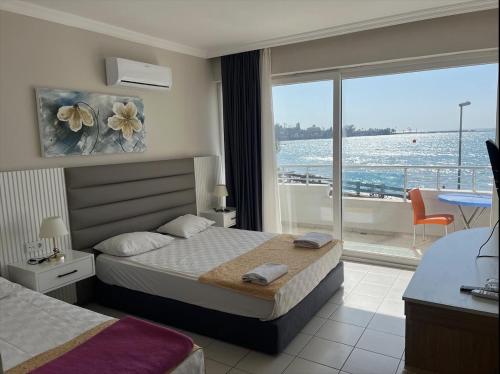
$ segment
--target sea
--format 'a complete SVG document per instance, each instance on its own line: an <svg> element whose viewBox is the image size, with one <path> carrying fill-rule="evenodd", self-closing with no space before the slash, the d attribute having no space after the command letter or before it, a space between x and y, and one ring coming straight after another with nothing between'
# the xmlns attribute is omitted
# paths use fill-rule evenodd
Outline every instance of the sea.
<svg viewBox="0 0 500 374"><path fill-rule="evenodd" d="M457 170L447 169L439 171L439 179L436 170L415 168L411 166L458 166L459 132L435 132L433 133L408 133L374 136L349 137L343 138L343 161L343 182L359 182L373 184L379 184L402 189L404 185L404 168L373 169L369 167L358 169L364 165L384 165L389 166L400 165L409 166L407 170L407 187L435 188L439 185L440 189L457 189ZM332 139L311 139L306 140L280 141L277 150L277 159L279 170L305 174L307 165L309 173L328 179L332 179ZM495 129L462 133L462 166L490 166L485 141L489 139L495 139ZM477 191L491 191L493 184L491 170L477 170L474 176L471 170L462 170L460 186L462 190L471 190L474 178Z"/></svg>

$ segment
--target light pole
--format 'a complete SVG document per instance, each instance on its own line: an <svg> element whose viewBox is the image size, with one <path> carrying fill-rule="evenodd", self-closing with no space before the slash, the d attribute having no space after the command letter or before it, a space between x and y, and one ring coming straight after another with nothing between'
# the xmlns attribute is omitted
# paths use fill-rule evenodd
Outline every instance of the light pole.
<svg viewBox="0 0 500 374"><path fill-rule="evenodd" d="M460 170L461 162L461 158L462 138L462 125L463 111L463 107L466 106L471 105L471 101L466 101L462 103L459 103L460 111L460 116L459 137L459 149L458 164L459 168L458 170L457 185L457 189L460 190L461 182L461 168Z"/></svg>

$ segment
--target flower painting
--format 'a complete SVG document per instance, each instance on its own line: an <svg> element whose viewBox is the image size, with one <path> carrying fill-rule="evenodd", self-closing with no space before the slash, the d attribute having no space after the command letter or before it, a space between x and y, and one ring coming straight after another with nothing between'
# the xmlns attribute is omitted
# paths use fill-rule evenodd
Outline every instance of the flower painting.
<svg viewBox="0 0 500 374"><path fill-rule="evenodd" d="M42 153L44 157L52 157L72 155L85 155L142 152L146 150L144 119L144 105L142 99L135 97L121 96L75 91L41 88L36 89L38 117Z"/></svg>

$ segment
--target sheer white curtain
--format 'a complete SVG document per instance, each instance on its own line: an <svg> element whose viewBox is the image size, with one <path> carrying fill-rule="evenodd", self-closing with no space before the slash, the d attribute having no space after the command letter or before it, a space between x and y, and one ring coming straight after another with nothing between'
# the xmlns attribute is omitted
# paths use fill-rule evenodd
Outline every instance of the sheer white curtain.
<svg viewBox="0 0 500 374"><path fill-rule="evenodd" d="M262 174L262 209L263 231L281 233L281 220L279 195L277 175L276 156L275 133L273 111L271 69L271 50L267 48L260 51L260 70L261 92L261 130Z"/></svg>

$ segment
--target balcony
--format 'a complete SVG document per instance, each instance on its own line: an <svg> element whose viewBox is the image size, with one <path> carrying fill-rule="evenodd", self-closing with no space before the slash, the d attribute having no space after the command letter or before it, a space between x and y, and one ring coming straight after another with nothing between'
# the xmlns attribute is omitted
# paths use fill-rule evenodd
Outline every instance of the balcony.
<svg viewBox="0 0 500 374"><path fill-rule="evenodd" d="M420 187L426 206L427 213L449 213L454 215L456 231L465 229L457 207L440 202L437 197L440 193L457 191L457 187L463 192L491 194L492 183L491 168L487 166L463 167L450 166L362 165L343 165L343 224L344 256L359 257L361 252L365 258L379 259L384 255L384 261L416 265L429 246L444 234L443 226L427 225L426 230L426 238L422 238L422 227L417 227L417 241L413 247L413 212L411 203L407 198L407 191L415 187ZM281 165L278 178L283 231L298 233L310 231L331 231L333 216L331 178L324 175L331 175L332 166L328 165ZM489 225L489 208L473 222L475 227ZM473 208L464 208L464 213L468 216L472 214ZM460 184L457 185L457 177L460 170Z"/></svg>

